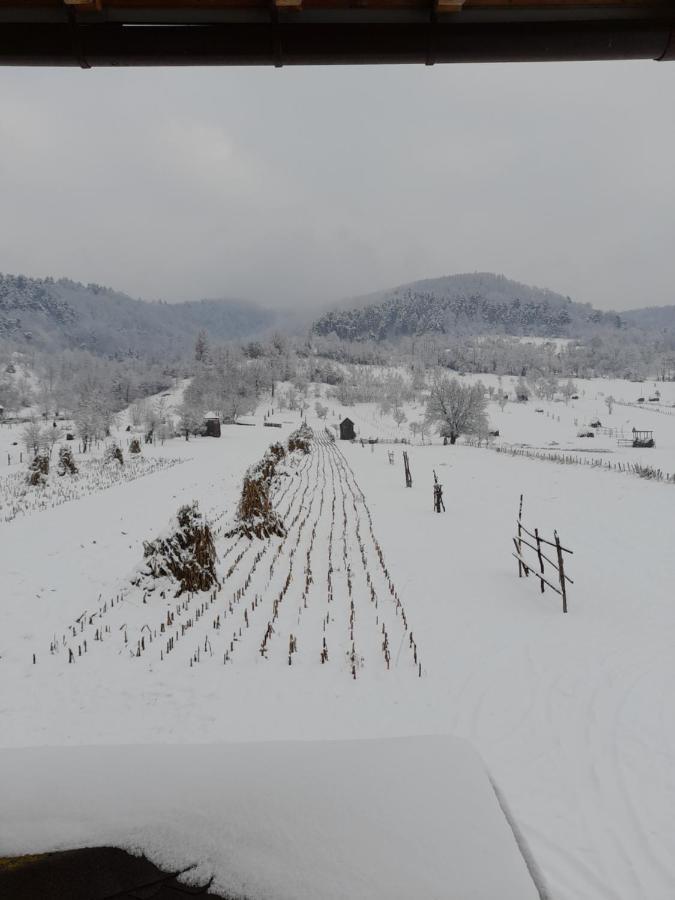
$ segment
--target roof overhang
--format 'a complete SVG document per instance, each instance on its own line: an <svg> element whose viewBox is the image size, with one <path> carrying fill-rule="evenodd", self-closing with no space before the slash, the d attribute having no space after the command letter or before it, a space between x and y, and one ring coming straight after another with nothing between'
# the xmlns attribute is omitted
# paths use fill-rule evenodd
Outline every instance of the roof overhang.
<svg viewBox="0 0 675 900"><path fill-rule="evenodd" d="M178 65L277 65L543 61L675 58L675 2L671 0L459 0L163 0L0 0L0 64L69 66Z"/></svg>

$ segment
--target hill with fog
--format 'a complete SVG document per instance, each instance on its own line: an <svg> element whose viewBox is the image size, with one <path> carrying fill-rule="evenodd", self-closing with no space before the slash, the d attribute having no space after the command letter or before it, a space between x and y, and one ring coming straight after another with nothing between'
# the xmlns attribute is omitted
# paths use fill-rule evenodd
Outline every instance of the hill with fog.
<svg viewBox="0 0 675 900"><path fill-rule="evenodd" d="M0 337L20 347L32 346L40 350L82 349L106 356L177 357L190 351L200 330L205 329L214 340L235 340L259 336L277 324L277 314L252 304L234 300L202 300L171 304L163 302L145 302L108 288L93 284L86 285L66 279L36 279L18 275L0 274Z"/></svg>
<svg viewBox="0 0 675 900"><path fill-rule="evenodd" d="M400 337L434 333L453 335L503 334L520 336L559 337L582 337L599 330L622 328L623 322L617 314L598 311L588 304L582 304L549 290L525 285L491 273L473 273L423 280L355 300L351 308L333 310L321 316L313 325L314 332L321 335L335 334L344 340L394 340Z"/></svg>
<svg viewBox="0 0 675 900"><path fill-rule="evenodd" d="M666 332L671 333L675 331L675 306L662 306L658 307L651 307L629 310L622 314L622 318L629 324L646 331L655 332Z"/></svg>

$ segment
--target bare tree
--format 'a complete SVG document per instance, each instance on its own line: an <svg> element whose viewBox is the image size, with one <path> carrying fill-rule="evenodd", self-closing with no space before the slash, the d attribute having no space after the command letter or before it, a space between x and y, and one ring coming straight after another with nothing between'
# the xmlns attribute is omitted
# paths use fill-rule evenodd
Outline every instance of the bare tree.
<svg viewBox="0 0 675 900"><path fill-rule="evenodd" d="M38 421L33 420L25 425L21 435L22 441L28 453L35 455L47 445L47 436L46 429L42 428Z"/></svg>
<svg viewBox="0 0 675 900"><path fill-rule="evenodd" d="M129 412L130 422L132 426L137 427L141 426L143 423L144 417L146 413L147 402L143 401L137 401L129 407Z"/></svg>
<svg viewBox="0 0 675 900"><path fill-rule="evenodd" d="M488 429L486 410L485 390L482 382L472 385L463 385L455 378L450 379L446 376L436 377L432 385L426 408L426 420L437 424L440 434L454 445L458 437L464 434L484 434Z"/></svg>
<svg viewBox="0 0 675 900"><path fill-rule="evenodd" d="M566 403L577 393L577 389L575 384L570 378L568 380L561 390L565 399Z"/></svg>
<svg viewBox="0 0 675 900"><path fill-rule="evenodd" d="M497 395L497 401L501 410L503 411L508 401L508 394L500 388L499 389Z"/></svg>
<svg viewBox="0 0 675 900"><path fill-rule="evenodd" d="M523 376L521 375L515 387L516 399L521 402L529 401L530 390Z"/></svg>
<svg viewBox="0 0 675 900"><path fill-rule="evenodd" d="M55 425L45 429L45 442L49 447L49 452L50 458L56 444L63 438L64 434L63 430Z"/></svg>
<svg viewBox="0 0 675 900"><path fill-rule="evenodd" d="M393 411L392 416L398 427L406 421L407 421L407 417L403 410L399 407L396 407Z"/></svg>
<svg viewBox="0 0 675 900"><path fill-rule="evenodd" d="M201 330L197 337L195 345L195 359L197 362L204 363L208 360L210 351L207 334L205 330Z"/></svg>

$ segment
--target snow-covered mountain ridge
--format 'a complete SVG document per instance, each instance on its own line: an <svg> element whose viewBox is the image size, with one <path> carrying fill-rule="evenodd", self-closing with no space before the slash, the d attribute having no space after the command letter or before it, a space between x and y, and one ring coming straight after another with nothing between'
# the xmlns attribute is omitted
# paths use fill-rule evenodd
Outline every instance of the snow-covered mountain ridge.
<svg viewBox="0 0 675 900"><path fill-rule="evenodd" d="M329 311L314 323L313 330L320 335L335 333L341 338L356 340L382 340L427 333L468 334L498 333L550 337L583 336L592 330L621 328L623 323L617 313L600 311L587 304L582 304L549 290L525 285L491 273L476 273L455 275L421 281L399 287L355 301L352 308Z"/></svg>

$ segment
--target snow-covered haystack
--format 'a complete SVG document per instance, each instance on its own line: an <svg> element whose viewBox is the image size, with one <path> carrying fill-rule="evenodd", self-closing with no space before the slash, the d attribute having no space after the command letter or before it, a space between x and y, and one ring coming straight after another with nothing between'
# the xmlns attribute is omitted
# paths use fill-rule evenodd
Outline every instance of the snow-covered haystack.
<svg viewBox="0 0 675 900"><path fill-rule="evenodd" d="M124 460L122 449L117 444L113 442L106 447L103 457L103 461L107 464L118 463L123 466Z"/></svg>
<svg viewBox="0 0 675 900"><path fill-rule="evenodd" d="M31 486L38 486L46 483L49 472L49 456L45 453L37 453L34 457L29 466L27 481Z"/></svg>
<svg viewBox="0 0 675 900"><path fill-rule="evenodd" d="M79 471L74 459L71 448L67 446L62 446L59 451L59 457L58 461L57 474L61 476L68 474L74 475Z"/></svg>
<svg viewBox="0 0 675 900"><path fill-rule="evenodd" d="M271 481L275 473L273 465L270 470L270 461L267 455L260 464L248 471L244 479L242 490L237 512L237 524L234 531L251 538L270 538L273 534L281 537L285 535L285 528L280 518L274 509L270 497L270 491Z"/></svg>
<svg viewBox="0 0 675 900"><path fill-rule="evenodd" d="M273 507L270 497L270 492L273 480L277 474L277 465L286 457L286 451L282 444L276 443L271 445L261 460L247 471L244 480L237 512L235 528L229 533L244 535L249 538L268 538L273 535L284 536L285 530L283 523Z"/></svg>
<svg viewBox="0 0 675 900"><path fill-rule="evenodd" d="M303 425L289 436L288 443L288 448L289 452L300 451L306 454L310 453L311 441L313 434L312 429L304 423Z"/></svg>
<svg viewBox="0 0 675 900"><path fill-rule="evenodd" d="M145 562L135 583L140 584L166 577L178 582L177 597L184 592L194 592L210 590L219 584L216 572L217 556L212 532L208 523L203 517L196 502L180 508L167 533L151 541L144 542L144 552Z"/></svg>
<svg viewBox="0 0 675 900"><path fill-rule="evenodd" d="M244 480L234 528L228 535L240 534L250 538L268 538L274 535L283 537L286 532L282 521L274 509L270 496L271 488L275 477L280 474L277 467L288 455L296 451L305 454L310 452L313 432L307 425L303 425L288 437L288 452L281 443L272 444L261 460L247 471Z"/></svg>

